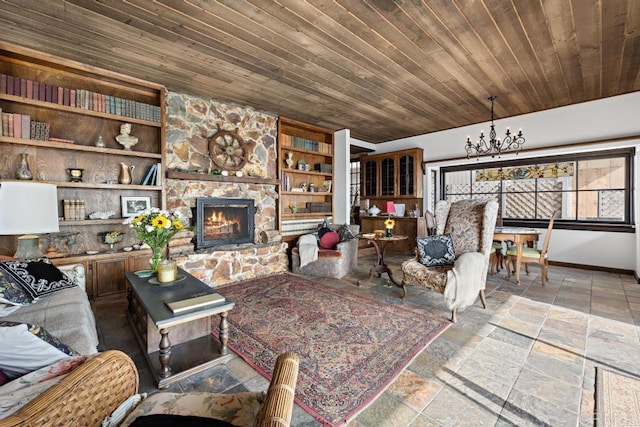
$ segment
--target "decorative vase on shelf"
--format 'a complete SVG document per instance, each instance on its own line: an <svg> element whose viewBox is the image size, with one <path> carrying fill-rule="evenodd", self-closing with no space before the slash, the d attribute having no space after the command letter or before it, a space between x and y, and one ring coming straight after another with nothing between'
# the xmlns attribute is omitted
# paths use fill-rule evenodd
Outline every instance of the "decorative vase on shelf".
<svg viewBox="0 0 640 427"><path fill-rule="evenodd" d="M123 235L120 231L106 231L98 233L99 238L102 243L109 245L108 253L115 253L115 244L122 241Z"/></svg>
<svg viewBox="0 0 640 427"><path fill-rule="evenodd" d="M22 180L32 180L33 176L28 163L28 153L21 153L21 158L19 167L16 173L16 178Z"/></svg>
<svg viewBox="0 0 640 427"><path fill-rule="evenodd" d="M386 231L384 237L393 237L392 230L392 228L390 227L386 227Z"/></svg>

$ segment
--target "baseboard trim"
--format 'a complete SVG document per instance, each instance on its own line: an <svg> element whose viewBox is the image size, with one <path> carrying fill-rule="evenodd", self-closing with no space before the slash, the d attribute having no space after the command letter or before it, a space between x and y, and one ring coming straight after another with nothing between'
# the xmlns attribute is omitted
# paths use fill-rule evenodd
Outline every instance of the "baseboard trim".
<svg viewBox="0 0 640 427"><path fill-rule="evenodd" d="M618 274L626 274L634 276L637 283L640 283L640 279L637 274L634 270L621 269L608 267L580 264L563 262L553 261L549 261L549 264L552 265L565 267L572 268L578 268L588 270L597 271L601 271Z"/></svg>

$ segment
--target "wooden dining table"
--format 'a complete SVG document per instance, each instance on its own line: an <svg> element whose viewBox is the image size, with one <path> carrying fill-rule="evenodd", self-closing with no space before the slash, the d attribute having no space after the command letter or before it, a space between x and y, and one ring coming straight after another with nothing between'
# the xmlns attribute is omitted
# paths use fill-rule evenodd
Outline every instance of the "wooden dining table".
<svg viewBox="0 0 640 427"><path fill-rule="evenodd" d="M512 241L516 247L516 254L515 273L516 283L520 284L519 276L524 244L531 242L537 242L540 231L534 229L517 227L495 227L493 238L494 241Z"/></svg>

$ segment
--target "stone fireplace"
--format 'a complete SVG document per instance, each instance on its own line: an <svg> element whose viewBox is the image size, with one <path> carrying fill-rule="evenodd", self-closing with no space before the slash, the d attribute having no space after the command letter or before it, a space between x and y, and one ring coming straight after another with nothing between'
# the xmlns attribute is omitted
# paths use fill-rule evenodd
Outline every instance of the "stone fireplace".
<svg viewBox="0 0 640 427"><path fill-rule="evenodd" d="M207 198L196 198L196 208L192 220L196 236L196 250L231 244L254 243L254 219L255 211L253 199Z"/></svg>
<svg viewBox="0 0 640 427"><path fill-rule="evenodd" d="M170 253L180 266L212 287L288 271L287 243L279 242L263 242L258 239L262 231L278 230L277 207L278 193L277 166L277 120L275 116L259 112L249 107L234 105L184 94L168 92L166 98L167 106L166 145L165 153L167 174L166 185L166 208L179 210L195 224L193 234L176 239L170 245ZM221 130L235 130L246 143L245 151L246 163L238 170L221 171L212 161L209 150L210 137ZM199 205L204 217L213 218L198 231L198 215ZM245 206L240 209L239 200Z"/></svg>

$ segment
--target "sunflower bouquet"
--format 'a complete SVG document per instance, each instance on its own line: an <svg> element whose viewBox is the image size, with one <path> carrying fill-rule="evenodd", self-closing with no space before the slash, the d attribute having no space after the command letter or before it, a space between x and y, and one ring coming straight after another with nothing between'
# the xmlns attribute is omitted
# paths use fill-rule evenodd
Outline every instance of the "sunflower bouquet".
<svg viewBox="0 0 640 427"><path fill-rule="evenodd" d="M393 218L389 217L384 221L384 223L386 230L386 237L391 237L392 235L392 230L395 225L395 221Z"/></svg>
<svg viewBox="0 0 640 427"><path fill-rule="evenodd" d="M129 225L133 230L138 239L149 246L153 252L153 257L151 261L151 268L156 272L158 263L162 258L164 250L173 236L185 228L182 216L178 211L171 211L161 210L157 208L152 208L139 213L137 216L127 218L123 223Z"/></svg>

